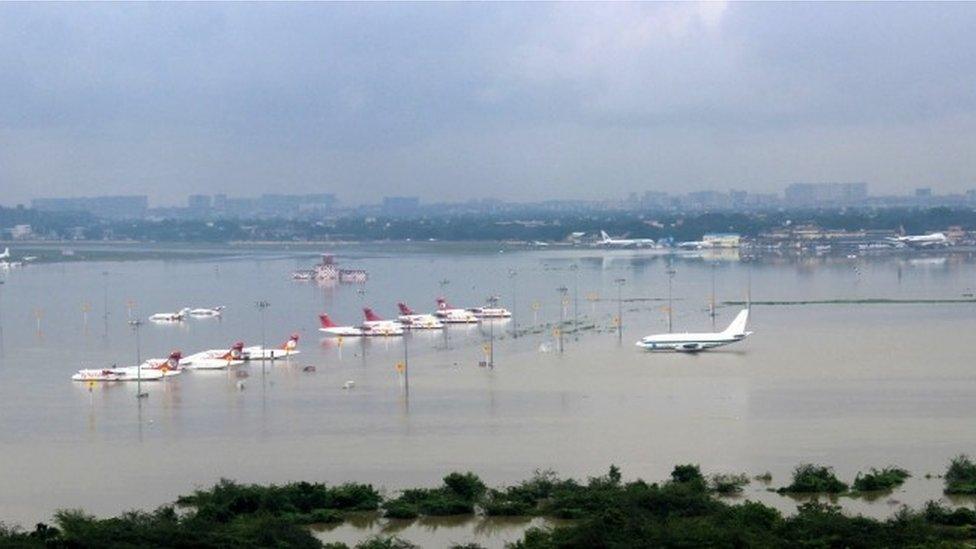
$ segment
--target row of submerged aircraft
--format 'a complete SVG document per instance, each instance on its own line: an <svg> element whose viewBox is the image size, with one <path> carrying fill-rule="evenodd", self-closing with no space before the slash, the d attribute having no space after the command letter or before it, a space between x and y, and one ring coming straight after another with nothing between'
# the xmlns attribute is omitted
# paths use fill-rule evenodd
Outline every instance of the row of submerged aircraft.
<svg viewBox="0 0 976 549"><path fill-rule="evenodd" d="M458 308L450 306L444 298L437 298L437 310L432 313L417 313L404 303L398 303L399 314L396 320L383 319L370 308L364 308L364 321L358 325L338 325L325 312L319 316L321 326L319 330L327 335L339 337L400 336L407 330L443 329L447 324L473 324L486 320L511 318L511 312L505 308L491 307Z"/></svg>
<svg viewBox="0 0 976 549"><path fill-rule="evenodd" d="M243 342L236 342L228 349L214 349L198 352L184 357L181 351L174 351L166 358L152 358L134 366L116 367L93 369L82 369L72 376L73 381L96 382L135 381L152 381L179 374L186 370L217 370L239 365L249 361L274 360L291 357L301 352L296 348L299 340L298 334L292 334L289 339L277 347L267 348L260 346L245 347Z"/></svg>

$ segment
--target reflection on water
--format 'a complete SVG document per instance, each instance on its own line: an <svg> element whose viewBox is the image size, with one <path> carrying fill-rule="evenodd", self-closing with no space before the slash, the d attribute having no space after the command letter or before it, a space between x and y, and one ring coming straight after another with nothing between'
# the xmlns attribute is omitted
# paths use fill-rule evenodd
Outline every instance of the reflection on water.
<svg viewBox="0 0 976 549"><path fill-rule="evenodd" d="M520 481L541 467L579 478L602 473L614 462L628 478L665 479L676 463L698 462L706 472L773 473L772 488L785 485L793 466L808 461L832 465L847 482L860 470L894 464L915 475L888 497L839 500L846 509L880 516L890 514L893 500L914 505L942 497L939 478L952 455L976 451L976 383L967 334L975 328L976 303L856 305L755 306L749 327L757 333L737 346L695 355L642 353L632 345L641 336L666 330L667 258L628 252L562 251L518 252L479 249L440 254L415 244L407 251L370 247L340 249L371 273L367 285L324 287L290 280L296 256L236 249L233 258L180 260L37 265L8 273L0 298L3 352L0 370L0 520L24 524L47 519L57 507L81 507L102 514L153 507L225 476L246 482L361 481L393 489L436 484L450 470L475 471L493 486ZM694 256L672 258L675 330L708 330L713 272L717 300L780 300L960 298L976 288L976 265L968 254L905 258L783 257L745 262ZM137 344L126 319L189 306L227 306L222 319L192 319L173 325L144 325L140 332L143 358L262 341L259 301L267 301L264 336L272 343L298 331L302 354L268 365L248 364L229 371L195 371L142 386L149 396L139 404L133 384L86 385L69 381L78 368L133 363ZM321 311L353 323L366 305L391 318L398 300L428 312L440 294L459 306L479 305L492 294L515 313L513 321L382 339L323 338L317 328ZM790 511L797 503L754 481L744 495ZM562 317L571 322L576 309L581 329L558 354L553 329ZM347 524L330 532L350 536L399 526L381 521L363 527ZM409 398L397 363L403 360L405 340L409 348ZM616 335L617 284L622 279L622 339ZM738 308L718 307L716 325L726 325ZM480 367L493 334L494 368ZM474 523L435 530L475 533ZM487 523L480 530L493 539L506 534ZM400 526L422 537L425 521ZM36 310L42 310L43 338L37 337ZM507 273L517 271L517 289Z"/></svg>
<svg viewBox="0 0 976 549"><path fill-rule="evenodd" d="M323 542L341 542L352 545L372 536L396 536L410 541L422 547L447 547L451 545L475 543L487 548L503 548L505 544L520 540L527 528L548 528L569 522L542 518L520 517L485 517L463 516L441 517L423 517L415 520L387 519L380 518L378 513L361 513L353 516L344 523L337 525L318 525L313 527L313 531Z"/></svg>

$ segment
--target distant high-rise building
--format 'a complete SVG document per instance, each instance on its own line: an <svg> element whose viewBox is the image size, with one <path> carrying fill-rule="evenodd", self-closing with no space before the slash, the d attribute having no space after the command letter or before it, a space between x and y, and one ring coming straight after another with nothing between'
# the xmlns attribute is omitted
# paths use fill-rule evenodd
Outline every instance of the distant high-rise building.
<svg viewBox="0 0 976 549"><path fill-rule="evenodd" d="M405 215L415 213L420 208L420 201L418 197L406 196L394 196L390 197L383 197L382 202L382 210L384 214L391 215Z"/></svg>
<svg viewBox="0 0 976 549"><path fill-rule="evenodd" d="M931 188L926 187L924 188L916 188L914 193L916 198L930 198L933 196Z"/></svg>
<svg viewBox="0 0 976 549"><path fill-rule="evenodd" d="M110 218L140 218L144 217L148 208L148 197L144 195L130 195L128 196L104 196L69 198L41 198L32 200L32 208L41 211L85 211L99 217Z"/></svg>
<svg viewBox="0 0 976 549"><path fill-rule="evenodd" d="M224 211L227 206L227 194L215 194L213 197L212 206L214 210L220 211Z"/></svg>
<svg viewBox="0 0 976 549"><path fill-rule="evenodd" d="M867 197L867 182L830 182L828 183L795 183L788 186L784 193L787 204L797 206L849 205L864 201Z"/></svg>
<svg viewBox="0 0 976 549"><path fill-rule="evenodd" d="M196 194L194 195L189 195L187 203L189 209L198 212L206 212L210 210L212 205L212 197L209 195L204 195Z"/></svg>

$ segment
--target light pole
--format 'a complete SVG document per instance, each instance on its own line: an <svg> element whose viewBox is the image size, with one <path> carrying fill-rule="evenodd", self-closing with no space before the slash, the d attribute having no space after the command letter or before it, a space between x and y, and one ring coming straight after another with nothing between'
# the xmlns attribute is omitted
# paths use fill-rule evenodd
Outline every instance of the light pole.
<svg viewBox="0 0 976 549"><path fill-rule="evenodd" d="M450 283L449 279L444 278L438 282L440 288L441 298L446 299L445 294L445 289ZM444 349L449 351L450 347L450 340L449 336L450 330L446 327L442 330L444 335Z"/></svg>
<svg viewBox="0 0 976 549"><path fill-rule="evenodd" d="M135 335L137 360L137 399L148 397L148 393L143 393L141 390L141 371L142 369L140 335L140 329L142 322L140 319L128 320L129 325L132 326Z"/></svg>
<svg viewBox="0 0 976 549"><path fill-rule="evenodd" d="M107 339L108 335L108 319L109 315L108 306L108 271L102 271L103 279L103 313L104 333L103 337Z"/></svg>
<svg viewBox="0 0 976 549"><path fill-rule="evenodd" d="M565 305L566 295L568 292L568 288L562 286L556 289L560 296L560 321L557 329L559 338L558 339L558 350L561 355L564 350L563 330L565 321Z"/></svg>
<svg viewBox="0 0 976 549"><path fill-rule="evenodd" d="M260 312L261 322L261 334L262 356L261 360L262 366L262 380L265 375L265 368L266 356L265 347L266 343L265 322L265 311L270 307L270 303L265 300L256 301L256 306Z"/></svg>
<svg viewBox="0 0 976 549"><path fill-rule="evenodd" d="M403 342L404 356L404 367L403 371L404 375L404 383L405 397L409 400L409 365L408 344L409 334L405 333L402 338Z"/></svg>
<svg viewBox="0 0 976 549"><path fill-rule="evenodd" d="M514 339L518 337L517 310L517 289L516 284L517 270L513 269L509 269L508 275L512 282L512 317L513 329L512 334Z"/></svg>
<svg viewBox="0 0 976 549"><path fill-rule="evenodd" d="M618 278L613 281L617 285L618 291L618 300L617 298L618 306L617 324L618 338L618 343L622 343L622 287L626 282L626 278Z"/></svg>
<svg viewBox="0 0 976 549"><path fill-rule="evenodd" d="M494 365L493 359L494 327L494 318L488 318L490 338L489 343L489 354L488 367L493 369ZM498 300L498 296L489 296L487 300L488 304L493 308L496 307Z"/></svg>
<svg viewBox="0 0 976 549"><path fill-rule="evenodd" d="M668 331L670 334L673 330L672 301L672 284L673 278L676 273L674 269L669 266L666 272L668 276Z"/></svg>
<svg viewBox="0 0 976 549"><path fill-rule="evenodd" d="M0 278L0 357L2 357L4 353L3 336L2 313L2 292L5 281Z"/></svg>
<svg viewBox="0 0 976 549"><path fill-rule="evenodd" d="M711 318L713 331L715 330L716 312L715 289L715 273L716 265L712 263L711 270L711 289L710 308L709 313Z"/></svg>
<svg viewBox="0 0 976 549"><path fill-rule="evenodd" d="M579 324L578 323L578 296L579 268L578 264L575 263L570 266L570 270L574 272L574 286L573 290L574 294L573 303L573 312L574 318L573 322L574 330L574 341L578 341Z"/></svg>

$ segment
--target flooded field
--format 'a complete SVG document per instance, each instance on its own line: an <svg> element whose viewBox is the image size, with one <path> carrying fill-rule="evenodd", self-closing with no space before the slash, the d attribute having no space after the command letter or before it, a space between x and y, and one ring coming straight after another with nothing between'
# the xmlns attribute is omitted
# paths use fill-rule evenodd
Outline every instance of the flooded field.
<svg viewBox="0 0 976 549"><path fill-rule="evenodd" d="M676 463L699 462L705 472L773 473L770 487L784 486L794 465L810 461L832 465L845 481L871 466L898 465L914 473L904 487L878 500L843 498L838 502L851 511L886 517L901 503L916 505L942 497L940 475L953 455L976 451L976 378L969 335L976 327L976 262L963 255L868 260L843 258L742 262L728 256L650 256L635 252L588 250L518 251L485 246L387 245L339 247L338 262L370 271L368 283L325 285L291 280L290 272L318 261L313 248L243 247L215 254L195 250L177 258L47 263L9 271L0 287L0 520L29 526L61 507L81 507L101 515L157 506L222 477L259 483L295 480L372 482L391 493L400 487L432 485L451 470L472 470L492 486L519 481L546 467L576 478L604 474L612 462L629 478L664 479ZM145 323L137 333L142 358L229 346L234 341L275 344L297 331L301 353L287 361L210 372L194 371L143 386L149 397L137 400L135 384L87 385L69 380L78 368L135 364L136 334L126 321L159 312L226 305L223 317L163 325ZM338 323L359 323L364 305L393 318L398 300L426 313L441 294L458 306L482 305L490 295L516 314L509 320L391 338L362 340L321 337L317 315L327 311ZM323 540L355 541L372 533L392 532L424 545L473 541L492 547L520 536L527 523L472 519L392 524L374 517L319 532ZM752 337L736 345L701 354L647 354L633 345L643 335L665 331L670 267L674 331L721 331L741 307L722 302L752 301ZM754 481L743 494L789 511L798 504ZM403 360L405 343L409 356L409 394L395 364ZM552 329L561 319L565 324L562 354ZM713 282L718 309L714 319L708 314ZM622 334L615 331L618 308L623 311ZM495 368L481 365L492 354ZM257 301L271 304L261 314Z"/></svg>

